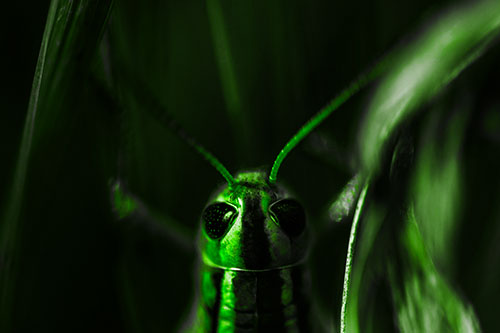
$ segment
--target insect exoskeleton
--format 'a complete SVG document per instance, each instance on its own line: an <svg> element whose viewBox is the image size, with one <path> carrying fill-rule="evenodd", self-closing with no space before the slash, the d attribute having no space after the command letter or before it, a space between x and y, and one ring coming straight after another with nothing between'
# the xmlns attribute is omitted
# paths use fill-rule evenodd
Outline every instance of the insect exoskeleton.
<svg viewBox="0 0 500 333"><path fill-rule="evenodd" d="M304 263L307 257L309 236L306 226L306 215L302 206L298 201L290 197L289 192L281 186L269 184L267 173L259 171L238 173L233 184L226 186L217 192L204 210L201 218L200 249L202 261L200 268L200 288L198 304L197 328L207 332L241 330L269 332L284 331L310 331L307 272Z"/></svg>
<svg viewBox="0 0 500 333"><path fill-rule="evenodd" d="M301 141L355 93L378 76L384 69L383 62L354 82L305 123L280 151L268 172L262 170L241 172L235 178L213 154L186 132L174 118L146 92L137 87L137 99L148 105L147 109L159 122L172 131L216 170L228 183L217 192L202 213L199 238L200 266L197 276L199 280L198 295L189 319L181 330L192 332L223 332L244 331L279 332L283 331L306 332L325 330L315 308L311 311L309 275L304 264L307 258L309 233L306 223L306 215L302 206L288 191L277 182L279 170L285 158ZM344 285L342 315L343 319L348 291L353 242L351 240ZM357 196L349 192L341 202ZM355 238L355 232L351 232L351 238ZM166 232L170 235L176 232Z"/></svg>

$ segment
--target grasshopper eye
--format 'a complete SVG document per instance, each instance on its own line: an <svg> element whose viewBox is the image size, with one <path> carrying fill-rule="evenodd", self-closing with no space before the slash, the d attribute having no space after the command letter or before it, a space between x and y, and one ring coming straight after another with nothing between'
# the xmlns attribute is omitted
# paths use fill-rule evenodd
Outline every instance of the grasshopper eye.
<svg viewBox="0 0 500 333"><path fill-rule="evenodd" d="M279 201L272 204L269 208L269 210L271 217L278 226L286 233L290 236L294 237L300 235L305 228L305 224L306 220L305 213L300 203L295 200L291 199L284 199Z"/></svg>
<svg viewBox="0 0 500 333"><path fill-rule="evenodd" d="M222 237L228 230L237 215L237 211L236 208L226 203L221 202L215 203L206 207L202 215L203 228L208 236L213 239L217 239Z"/></svg>

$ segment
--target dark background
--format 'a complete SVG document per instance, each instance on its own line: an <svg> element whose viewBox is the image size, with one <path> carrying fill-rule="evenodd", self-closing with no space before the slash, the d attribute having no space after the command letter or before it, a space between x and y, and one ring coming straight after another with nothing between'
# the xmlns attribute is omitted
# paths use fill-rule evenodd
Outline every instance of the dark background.
<svg viewBox="0 0 500 333"><path fill-rule="evenodd" d="M128 101L131 80L145 85L183 127L220 159L233 174L238 170L260 167L269 168L278 152L301 125L360 74L393 49L404 46L454 1L342 1L319 1L308 3L297 1L222 2L221 8L240 104L240 116L230 118L214 43L218 41L204 1L115 1L104 37L109 46L113 72L117 82L116 97L126 104L118 107L92 83L100 68L91 40L98 35L95 21L88 20L90 32L72 45L75 49L73 71L60 83L61 93L44 88L54 106L45 103L37 120L15 245L16 261L9 318L12 332L122 332L161 332L174 330L188 310L193 296L195 253L180 249L158 234L124 221L116 222L111 212L109 188L111 180L120 176L130 189L155 209L182 224L194 238L200 214L210 194L224 179L178 138ZM460 223L452 273L447 276L460 295L472 303L485 332L499 327L494 311L499 294L498 241L500 148L498 110L498 45L463 74L449 94L451 99L465 91L473 98L473 109L463 149L466 208ZM3 73L0 121L1 131L0 196L4 212L8 206L36 62L48 10L48 0L13 4L4 12L2 44ZM374 86L370 87L333 114L316 132L333 142L335 155L319 157L314 153L314 141L307 140L286 158L279 176L303 202L315 227L325 216L325 209L351 176L356 157L357 136L363 113ZM322 300L327 312L337 318L349 225L336 226L332 242L318 245L321 258L312 260L313 272L326 276L315 287L333 296ZM392 326L392 316L379 317ZM419 133L419 117L411 129Z"/></svg>

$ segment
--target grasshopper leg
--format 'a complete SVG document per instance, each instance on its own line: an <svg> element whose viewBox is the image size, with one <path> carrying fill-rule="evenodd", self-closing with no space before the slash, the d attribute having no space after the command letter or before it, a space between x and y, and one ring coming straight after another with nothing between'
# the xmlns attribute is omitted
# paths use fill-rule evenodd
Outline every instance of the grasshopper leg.
<svg viewBox="0 0 500 333"><path fill-rule="evenodd" d="M130 224L138 226L155 235L159 235L168 241L174 243L186 251L194 251L194 234L173 218L157 211L138 198L138 197L129 191L122 181L118 180L111 181L110 191L111 201L114 214L117 221L124 221Z"/></svg>

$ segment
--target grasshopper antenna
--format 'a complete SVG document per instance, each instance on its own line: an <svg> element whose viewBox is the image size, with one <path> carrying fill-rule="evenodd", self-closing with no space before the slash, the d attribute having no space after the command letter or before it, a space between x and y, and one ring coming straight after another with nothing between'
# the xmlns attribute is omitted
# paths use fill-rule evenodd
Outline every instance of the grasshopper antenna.
<svg viewBox="0 0 500 333"><path fill-rule="evenodd" d="M387 57L382 61L380 62L367 73L360 76L357 80L353 82L345 89L302 126L295 135L291 138L280 152L274 162L270 172L268 180L270 184L275 184L277 180L277 175L280 167L283 161L288 154L311 132L319 125L334 111L338 108L352 96L384 72L391 57Z"/></svg>
<svg viewBox="0 0 500 333"><path fill-rule="evenodd" d="M162 120L162 124L164 124L176 133L184 142L198 153L212 166L223 176L230 187L233 185L235 181L234 178L224 165L209 151L205 148L199 143L182 128L173 118L167 119L168 115L164 112L164 116L161 116Z"/></svg>
<svg viewBox="0 0 500 333"><path fill-rule="evenodd" d="M141 97L147 100L146 106L152 107L150 108L151 114L162 124L172 131L183 141L190 147L199 154L224 177L229 186L233 185L235 181L232 175L222 163L209 151L200 144L194 137L187 133L181 125L166 111L164 107L160 105L158 101L144 91L144 88L141 89L135 90L137 95L141 92Z"/></svg>
<svg viewBox="0 0 500 333"><path fill-rule="evenodd" d="M176 135L192 149L199 154L224 177L229 186L232 186L235 182L234 178L224 165L208 150L199 143L194 137L187 133L183 127L168 113L165 107L161 105L159 101L147 90L144 84L141 84L139 80L131 74L127 72L123 69L120 74L127 83L129 89L139 105L148 110L151 115L165 127L172 131Z"/></svg>
<svg viewBox="0 0 500 333"><path fill-rule="evenodd" d="M234 178L224 165L209 151L200 144L196 139L186 132L182 126L171 116L166 111L157 101L153 101L151 97L146 105L151 107L151 114L162 124L172 131L183 141L190 147L199 154L222 175L227 182L229 186L233 185L235 181ZM141 95L145 97L146 93Z"/></svg>

